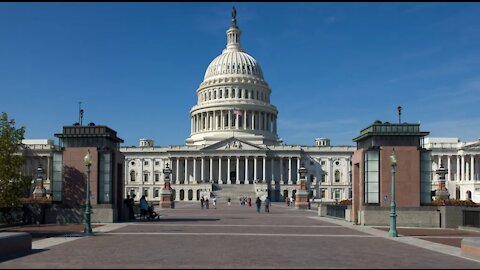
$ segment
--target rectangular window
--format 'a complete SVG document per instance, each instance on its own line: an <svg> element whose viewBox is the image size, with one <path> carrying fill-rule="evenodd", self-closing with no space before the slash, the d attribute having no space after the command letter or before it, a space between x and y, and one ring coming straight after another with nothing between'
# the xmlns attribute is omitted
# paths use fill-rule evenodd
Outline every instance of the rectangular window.
<svg viewBox="0 0 480 270"><path fill-rule="evenodd" d="M160 176L157 172L155 175L155 182L158 182L160 178Z"/></svg>
<svg viewBox="0 0 480 270"><path fill-rule="evenodd" d="M149 162L147 161L145 161L144 164L146 166L148 166Z"/></svg>
<svg viewBox="0 0 480 270"><path fill-rule="evenodd" d="M325 161L321 161L321 165L325 165L327 163Z"/></svg>
<svg viewBox="0 0 480 270"><path fill-rule="evenodd" d="M147 198L148 198L148 192L149 194L148 189L144 189L144 191L143 195Z"/></svg>
<svg viewBox="0 0 480 270"><path fill-rule="evenodd" d="M324 183L326 182L326 176L324 173L321 178L321 182Z"/></svg>
<svg viewBox="0 0 480 270"><path fill-rule="evenodd" d="M144 182L147 182L148 180L148 175L146 172L144 175Z"/></svg>
<svg viewBox="0 0 480 270"><path fill-rule="evenodd" d="M336 200L340 200L341 194L341 189L335 189L335 193L334 198Z"/></svg>
<svg viewBox="0 0 480 270"><path fill-rule="evenodd" d="M99 173L99 194L98 199L99 203L112 203L112 165L113 167L112 161L112 157L111 153L99 153L100 160Z"/></svg>
<svg viewBox="0 0 480 270"><path fill-rule="evenodd" d="M431 203L431 182L430 180L432 176L431 165L432 161L431 159L431 155L430 151L421 151L420 156L421 154L420 168L421 166L421 187L420 185L421 190L421 194L420 200L421 204L427 204Z"/></svg>
<svg viewBox="0 0 480 270"><path fill-rule="evenodd" d="M365 204L379 204L379 150L370 150L365 152L365 160L364 177L365 181L364 185L364 199Z"/></svg>
<svg viewBox="0 0 480 270"><path fill-rule="evenodd" d="M161 163L159 161L155 161L155 165L157 166Z"/></svg>
<svg viewBox="0 0 480 270"><path fill-rule="evenodd" d="M156 198L159 197L159 190L157 189L155 189L154 194L155 199Z"/></svg>
<svg viewBox="0 0 480 270"><path fill-rule="evenodd" d="M63 182L62 178L63 172L63 157L62 153L53 153L53 172L52 185L52 189L51 187L53 197L52 200L55 201L62 201Z"/></svg>
<svg viewBox="0 0 480 270"><path fill-rule="evenodd" d="M323 200L326 196L326 189L323 189L322 187L321 192L321 197Z"/></svg>

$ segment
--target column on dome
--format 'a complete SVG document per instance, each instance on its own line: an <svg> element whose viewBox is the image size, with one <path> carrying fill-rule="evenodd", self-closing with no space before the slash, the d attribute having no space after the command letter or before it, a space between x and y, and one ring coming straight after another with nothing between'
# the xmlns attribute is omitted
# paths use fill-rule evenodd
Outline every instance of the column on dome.
<svg viewBox="0 0 480 270"><path fill-rule="evenodd" d="M220 113L221 118L220 129L223 130L224 128L224 117L223 110L221 110Z"/></svg>
<svg viewBox="0 0 480 270"><path fill-rule="evenodd" d="M254 125L255 121L254 123L255 117L255 113L252 109L251 114L251 125L250 123L251 130L254 130Z"/></svg>
<svg viewBox="0 0 480 270"><path fill-rule="evenodd" d="M247 116L248 118L247 114L247 110L244 110L243 123L243 129L247 129Z"/></svg>
<svg viewBox="0 0 480 270"><path fill-rule="evenodd" d="M266 131L267 131L267 127L268 123L267 122L267 112L264 112L263 115L264 119L263 130Z"/></svg>
<svg viewBox="0 0 480 270"><path fill-rule="evenodd" d="M213 114L213 130L216 131L217 129L217 121L216 112L214 109Z"/></svg>
<svg viewBox="0 0 480 270"><path fill-rule="evenodd" d="M232 111L230 110L228 110L228 129L231 129L232 127L232 122L233 124L232 119Z"/></svg>

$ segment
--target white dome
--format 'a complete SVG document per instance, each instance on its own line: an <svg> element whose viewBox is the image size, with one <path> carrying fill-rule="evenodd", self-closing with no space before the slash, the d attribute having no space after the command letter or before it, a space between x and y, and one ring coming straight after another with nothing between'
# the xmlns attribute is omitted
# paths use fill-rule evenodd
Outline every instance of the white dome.
<svg viewBox="0 0 480 270"><path fill-rule="evenodd" d="M210 64L207 69L204 77L204 81L210 79L215 76L222 75L251 75L263 80L263 74L260 66L253 57L246 53L241 51L233 50L224 52L213 60Z"/></svg>

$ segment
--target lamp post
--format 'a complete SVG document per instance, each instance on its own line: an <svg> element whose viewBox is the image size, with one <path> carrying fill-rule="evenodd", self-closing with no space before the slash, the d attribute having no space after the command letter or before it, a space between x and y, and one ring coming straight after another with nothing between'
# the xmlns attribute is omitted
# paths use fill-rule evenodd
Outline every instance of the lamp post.
<svg viewBox="0 0 480 270"><path fill-rule="evenodd" d="M398 236L396 228L396 213L395 192L395 177L397 161L395 153L395 152L394 148L393 151L391 155L390 155L392 170L392 186L391 190L392 194L391 194L390 225L389 236L392 237L396 237Z"/></svg>
<svg viewBox="0 0 480 270"><path fill-rule="evenodd" d="M87 170L86 200L85 222L84 231L84 235L92 235L91 220L90 198L90 175L91 157L89 149L84 159Z"/></svg>

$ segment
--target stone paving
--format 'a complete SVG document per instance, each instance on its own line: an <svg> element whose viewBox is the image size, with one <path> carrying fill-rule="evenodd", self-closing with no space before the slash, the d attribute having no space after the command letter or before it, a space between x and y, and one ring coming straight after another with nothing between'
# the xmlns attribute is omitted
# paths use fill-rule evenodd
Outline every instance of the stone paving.
<svg viewBox="0 0 480 270"><path fill-rule="evenodd" d="M29 255L2 262L0 268L271 268L427 268L456 269L463 268L476 269L480 268L480 262L462 257L457 247L435 243L408 236L391 239L385 231L373 228L353 225L344 221L316 216L316 211L297 210L286 206L282 203L273 203L270 213L257 213L255 207L221 204L215 209L200 209L199 204L181 203L174 209L156 209L162 215L159 221L143 221L109 224L94 228L95 235L88 237L53 237L34 242L33 247L37 251Z"/></svg>

